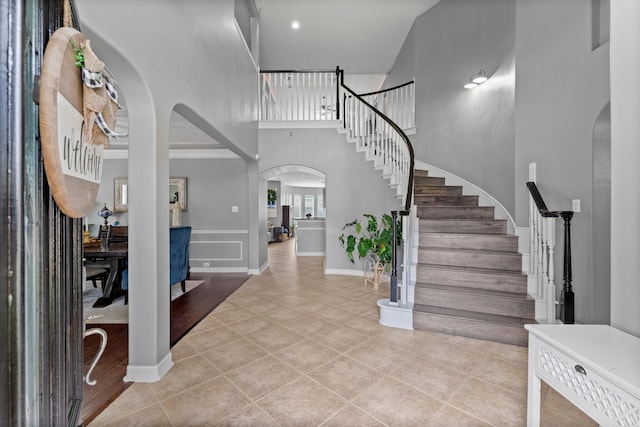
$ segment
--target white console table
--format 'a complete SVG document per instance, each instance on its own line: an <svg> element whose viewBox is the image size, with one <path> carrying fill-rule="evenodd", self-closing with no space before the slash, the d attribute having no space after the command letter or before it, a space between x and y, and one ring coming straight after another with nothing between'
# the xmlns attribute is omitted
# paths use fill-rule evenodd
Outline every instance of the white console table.
<svg viewBox="0 0 640 427"><path fill-rule="evenodd" d="M527 426L536 427L540 425L540 389L542 380L603 426L640 426L640 339L609 326L603 325L525 325L529 333L529 353Z"/></svg>

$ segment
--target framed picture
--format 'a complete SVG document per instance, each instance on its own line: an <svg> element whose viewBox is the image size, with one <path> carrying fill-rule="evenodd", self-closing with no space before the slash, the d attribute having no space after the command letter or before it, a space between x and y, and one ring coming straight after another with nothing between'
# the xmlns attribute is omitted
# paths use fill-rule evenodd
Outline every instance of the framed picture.
<svg viewBox="0 0 640 427"><path fill-rule="evenodd" d="M179 178L170 178L169 187L169 203L172 208L174 203L179 203L182 210L185 211L187 210L187 177L181 177Z"/></svg>
<svg viewBox="0 0 640 427"><path fill-rule="evenodd" d="M178 177L176 178L170 178L168 195L169 207L172 208L177 201L184 212L187 210L187 177ZM129 195L128 184L128 179L123 177L114 178L114 212L128 212L128 199Z"/></svg>

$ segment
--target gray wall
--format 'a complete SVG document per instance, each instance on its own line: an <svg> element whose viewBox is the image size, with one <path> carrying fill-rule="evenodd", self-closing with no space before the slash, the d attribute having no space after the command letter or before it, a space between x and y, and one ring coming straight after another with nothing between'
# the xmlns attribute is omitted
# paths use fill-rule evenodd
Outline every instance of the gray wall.
<svg viewBox="0 0 640 427"><path fill-rule="evenodd" d="M362 213L370 213L379 216L401 206L401 201L393 196L393 192L388 188L388 184L364 157L362 153L357 153L352 144L347 144L344 136L337 133L335 129L261 129L260 134L260 158L259 167L261 172L283 165L302 165L316 169L326 174L325 202L327 215L326 221L325 266L328 270L345 270L362 271L361 263L351 264L344 250L339 243L338 238L344 224L361 217Z"/></svg>
<svg viewBox="0 0 640 427"><path fill-rule="evenodd" d="M184 160L170 160L170 177L187 177L187 210L183 212L183 224L192 226L192 234L190 248L190 265L193 271L248 271L248 233L249 210L247 193L248 181L246 162L240 159L208 159L204 160L194 159ZM127 160L106 160L101 185L97 198L95 218L90 218L97 224L101 219L96 213L106 201L108 207L113 208L113 177L127 177ZM110 219L111 224L118 220L122 225L128 225L128 212L114 214ZM238 206L238 213L232 212L232 206ZM98 232L96 225L92 230L94 235ZM203 266L206 261L210 266Z"/></svg>
<svg viewBox="0 0 640 427"><path fill-rule="evenodd" d="M594 270L608 269L608 265L593 264L594 251L593 242L594 232L604 236L597 256L608 258L609 248L606 244L610 231L601 227L602 218L593 216L593 134L595 121L609 100L608 45L591 52L591 2L582 0L564 0L560 2L549 0L517 0L517 92L516 107L516 222L523 226L527 224L528 208L527 193L522 190L528 176L528 162L536 162L538 186L549 208L553 210L571 210L571 199L581 199L581 212L575 214L572 224L572 251L573 283L576 300L576 321L583 323L609 323L609 284L607 275ZM563 229L559 223L557 227L556 270L557 283L561 285ZM593 283L593 275L606 282Z"/></svg>
<svg viewBox="0 0 640 427"><path fill-rule="evenodd" d="M528 196L525 185L528 179L528 164L535 161L538 166L538 185L549 207L555 210L571 210L571 199L581 199L581 210L572 222L573 269L576 295L576 321L587 323L608 321L608 283L601 283L608 267L608 262L593 263L593 230L597 226L605 241L609 231L601 229L607 220L604 212L598 217L592 216L592 141L595 121L609 99L607 45L592 52L591 2L583 0L444 0L417 19L391 71L388 81L389 86L410 80L416 76L416 135L412 137L417 159L449 171L479 186L498 199L513 216L518 226L528 226ZM556 284L562 286L562 226L558 223L556 255ZM461 86L481 68L490 76L489 81L473 90L465 90ZM607 247L599 250L598 257L607 257ZM592 275L599 277L598 290L593 283Z"/></svg>
<svg viewBox="0 0 640 427"><path fill-rule="evenodd" d="M514 211L514 96L515 2L511 0L457 0L440 2L417 19L390 73L389 85L406 82L416 76L416 121L417 133L411 137L417 159L441 168L468 180L487 191L500 201L510 213ZM490 80L476 89L469 90L462 88L472 75L478 73L481 68L485 70Z"/></svg>

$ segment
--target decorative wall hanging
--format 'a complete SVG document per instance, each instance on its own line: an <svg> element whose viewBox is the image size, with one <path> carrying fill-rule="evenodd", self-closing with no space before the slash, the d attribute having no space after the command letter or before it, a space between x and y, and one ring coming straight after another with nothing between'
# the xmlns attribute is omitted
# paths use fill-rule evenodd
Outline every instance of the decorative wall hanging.
<svg viewBox="0 0 640 427"><path fill-rule="evenodd" d="M41 74L39 106L40 112L40 131L45 170L54 199L62 211L70 217L77 218L85 216L94 206L101 179L103 166L103 149L116 134L111 130L115 128L115 113L118 108L118 96L114 87L103 74L105 64L92 53L89 41L78 31L69 27L62 27L52 35L45 50Z"/></svg>
<svg viewBox="0 0 640 427"><path fill-rule="evenodd" d="M274 218L278 216L277 213L276 205L277 197L277 191L274 189L268 189L267 192L267 217L270 218Z"/></svg>

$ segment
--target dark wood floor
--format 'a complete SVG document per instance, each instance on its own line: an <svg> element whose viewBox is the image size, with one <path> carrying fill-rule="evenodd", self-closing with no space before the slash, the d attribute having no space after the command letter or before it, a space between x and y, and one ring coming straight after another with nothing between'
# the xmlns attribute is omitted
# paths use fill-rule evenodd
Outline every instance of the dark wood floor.
<svg viewBox="0 0 640 427"><path fill-rule="evenodd" d="M128 363L128 324L100 324L89 326L103 328L108 333L108 342L104 353L92 374L92 379L97 380L97 385L89 386L85 383L83 388L84 398L81 419L82 424L86 425L120 395L130 384L123 381ZM190 280L204 280L204 283L171 302L170 338L172 347L202 319L250 277L245 274L231 273L199 274L193 273ZM88 372L89 364L99 348L99 337L94 335L87 337L84 341L84 373Z"/></svg>

